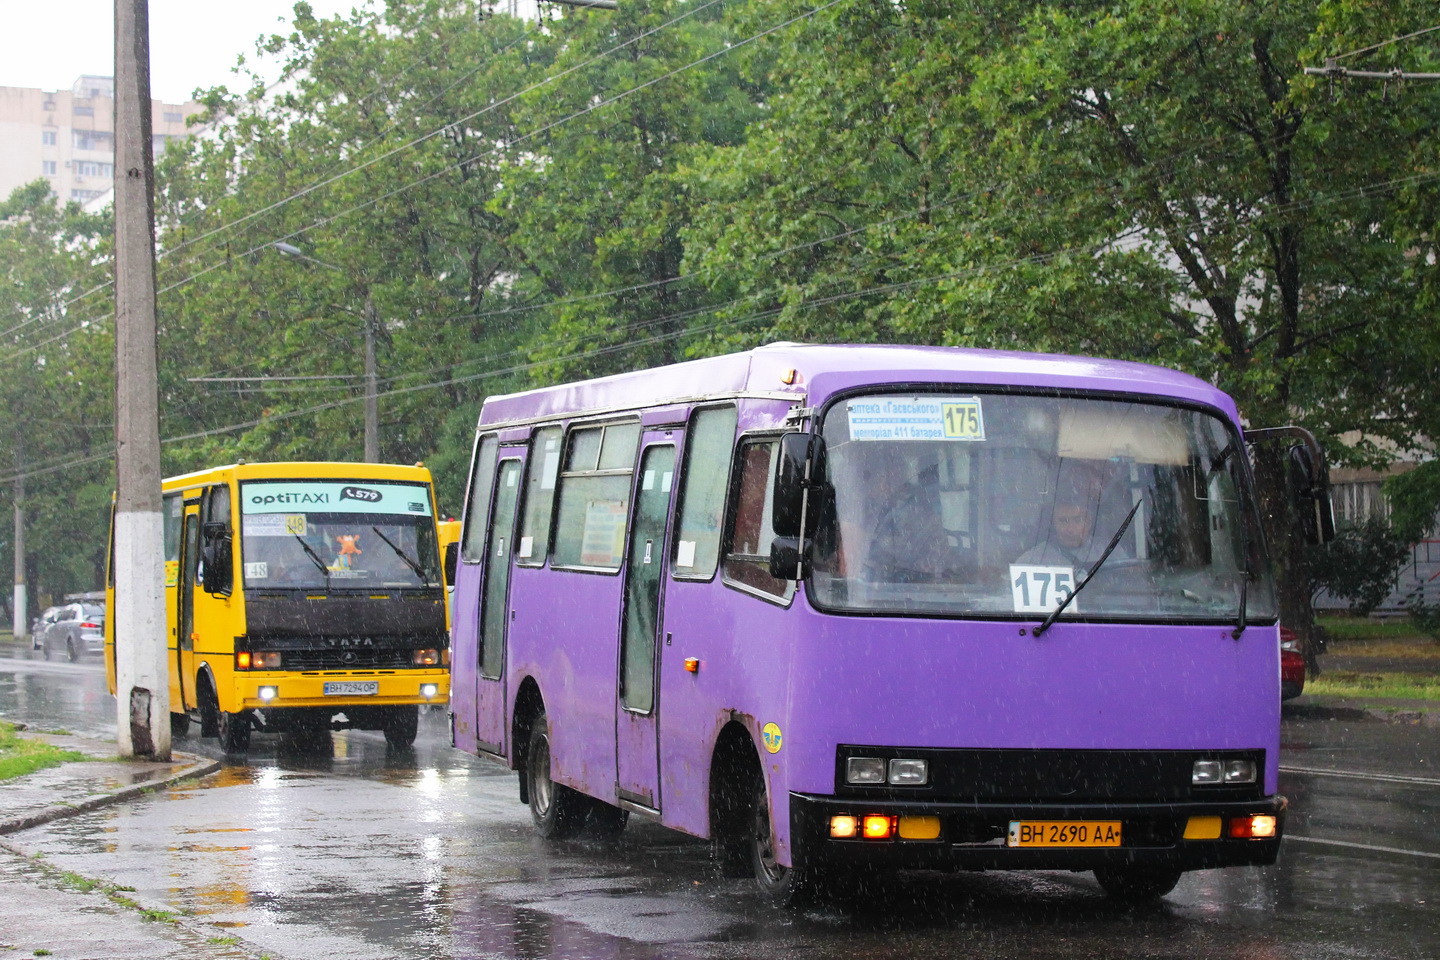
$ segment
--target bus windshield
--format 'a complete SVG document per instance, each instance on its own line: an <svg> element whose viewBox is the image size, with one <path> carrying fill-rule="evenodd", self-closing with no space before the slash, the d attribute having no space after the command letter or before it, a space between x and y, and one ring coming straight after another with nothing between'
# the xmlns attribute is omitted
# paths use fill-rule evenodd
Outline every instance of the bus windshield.
<svg viewBox="0 0 1440 960"><path fill-rule="evenodd" d="M830 492L821 507L811 591L817 605L834 611L1044 619L1093 572L1092 582L1065 607L1063 619L1236 621L1243 606L1247 619L1272 621L1277 605L1243 463L1243 442L1221 417L1178 406L1086 397L963 392L951 394L879 394L842 400L830 406L821 428L827 443ZM1096 565L1117 533L1120 541L1102 565Z"/></svg>
<svg viewBox="0 0 1440 960"><path fill-rule="evenodd" d="M246 589L282 589L327 590L393 588L437 588L442 585L435 527L428 491L423 485L407 483L286 480L242 483L241 487L242 557Z"/></svg>

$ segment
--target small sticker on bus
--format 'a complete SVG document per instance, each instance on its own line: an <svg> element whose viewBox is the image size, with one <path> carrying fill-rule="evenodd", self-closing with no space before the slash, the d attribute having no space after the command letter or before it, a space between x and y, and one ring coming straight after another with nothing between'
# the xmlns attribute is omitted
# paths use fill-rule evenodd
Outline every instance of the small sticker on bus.
<svg viewBox="0 0 1440 960"><path fill-rule="evenodd" d="M245 562L244 567L245 576L247 580L268 579L268 562L264 561L257 562Z"/></svg>
<svg viewBox="0 0 1440 960"><path fill-rule="evenodd" d="M778 753L782 747L783 736L780 727L774 722L767 722L762 729L762 739L766 750L772 754Z"/></svg>
<svg viewBox="0 0 1440 960"><path fill-rule="evenodd" d="M679 540L677 545L675 562L676 568L694 568L697 541Z"/></svg>
<svg viewBox="0 0 1440 960"><path fill-rule="evenodd" d="M245 515L242 519L242 532L244 537L288 537L294 534L304 535L305 516L275 513ZM292 529L297 518L300 524L298 530Z"/></svg>

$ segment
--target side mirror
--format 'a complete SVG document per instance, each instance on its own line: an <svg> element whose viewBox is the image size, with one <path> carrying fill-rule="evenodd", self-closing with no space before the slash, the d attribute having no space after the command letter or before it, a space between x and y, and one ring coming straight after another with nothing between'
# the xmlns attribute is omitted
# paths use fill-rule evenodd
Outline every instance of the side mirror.
<svg viewBox="0 0 1440 960"><path fill-rule="evenodd" d="M1329 542L1335 538L1335 524L1329 486L1328 469L1323 451L1310 430L1294 425L1281 427L1246 430L1245 437L1247 444L1282 439L1292 439L1300 441L1287 448L1285 458L1286 484L1304 537L1308 543L1317 545Z"/></svg>
<svg viewBox="0 0 1440 960"><path fill-rule="evenodd" d="M1288 478L1302 531L1307 542L1316 545L1331 542L1335 537L1335 524L1328 480L1328 471L1322 455L1304 444L1296 444L1289 448L1286 455Z"/></svg>
<svg viewBox="0 0 1440 960"><path fill-rule="evenodd" d="M812 541L791 537L777 537L772 540L769 562L769 571L771 576L777 579L803 579L808 576L810 568L810 549Z"/></svg>
<svg viewBox="0 0 1440 960"><path fill-rule="evenodd" d="M457 572L458 554L458 542L452 542L445 545L443 561L445 582L449 586L454 587Z"/></svg>
<svg viewBox="0 0 1440 960"><path fill-rule="evenodd" d="M222 523L210 522L204 524L202 530L204 545L200 551L203 564L202 587L208 593L228 597L233 593L233 558L232 543L227 526Z"/></svg>
<svg viewBox="0 0 1440 960"><path fill-rule="evenodd" d="M798 538L812 536L816 528L818 505L812 496L807 503L807 494L823 485L826 469L824 440L814 434L790 433L781 436L772 499L772 529L777 538Z"/></svg>

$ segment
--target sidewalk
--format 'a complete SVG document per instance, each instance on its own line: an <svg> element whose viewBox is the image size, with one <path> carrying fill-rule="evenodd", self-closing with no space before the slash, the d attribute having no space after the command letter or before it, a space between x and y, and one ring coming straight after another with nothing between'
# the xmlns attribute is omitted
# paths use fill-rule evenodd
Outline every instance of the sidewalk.
<svg viewBox="0 0 1440 960"><path fill-rule="evenodd" d="M250 960L260 957L246 943L222 930L166 912L161 905L136 902L129 892L116 889L101 878L80 878L38 857L23 856L4 836L56 819L118 803L219 769L220 763L195 755L176 753L170 762L120 760L115 743L71 736L39 734L21 730L20 735L84 753L96 760L70 763L0 783L0 954L18 960L47 956L59 960Z"/></svg>
<svg viewBox="0 0 1440 960"><path fill-rule="evenodd" d="M1440 705L1434 701L1384 698L1349 698L1303 694L1282 704L1282 717L1309 720L1372 721L1440 727Z"/></svg>
<svg viewBox="0 0 1440 960"><path fill-rule="evenodd" d="M1282 711L1286 716L1304 719L1354 721L1368 720L1421 725L1428 727L1440 726L1440 704L1435 701L1376 697L1345 697L1304 694L1283 704ZM1320 656L1321 675L1344 672L1414 674L1433 675L1440 666L1440 660L1432 656L1378 656L1365 653L1372 645L1364 642L1344 641L1332 644L1331 650ZM1432 640L1416 638L1413 645L1426 651L1433 649Z"/></svg>

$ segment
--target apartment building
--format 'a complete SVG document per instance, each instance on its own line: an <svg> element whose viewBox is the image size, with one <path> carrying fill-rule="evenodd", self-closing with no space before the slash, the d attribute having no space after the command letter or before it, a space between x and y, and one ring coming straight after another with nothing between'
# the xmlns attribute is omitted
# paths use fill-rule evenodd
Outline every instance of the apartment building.
<svg viewBox="0 0 1440 960"><path fill-rule="evenodd" d="M0 86L0 198L6 197L16 188L43 176L50 182L53 192L63 201L90 202L108 193L114 184L114 80L107 76L81 76L69 90L49 91L33 88ZM174 104L153 100L152 136L157 155L169 140L187 135L185 118L202 110L197 102Z"/></svg>

